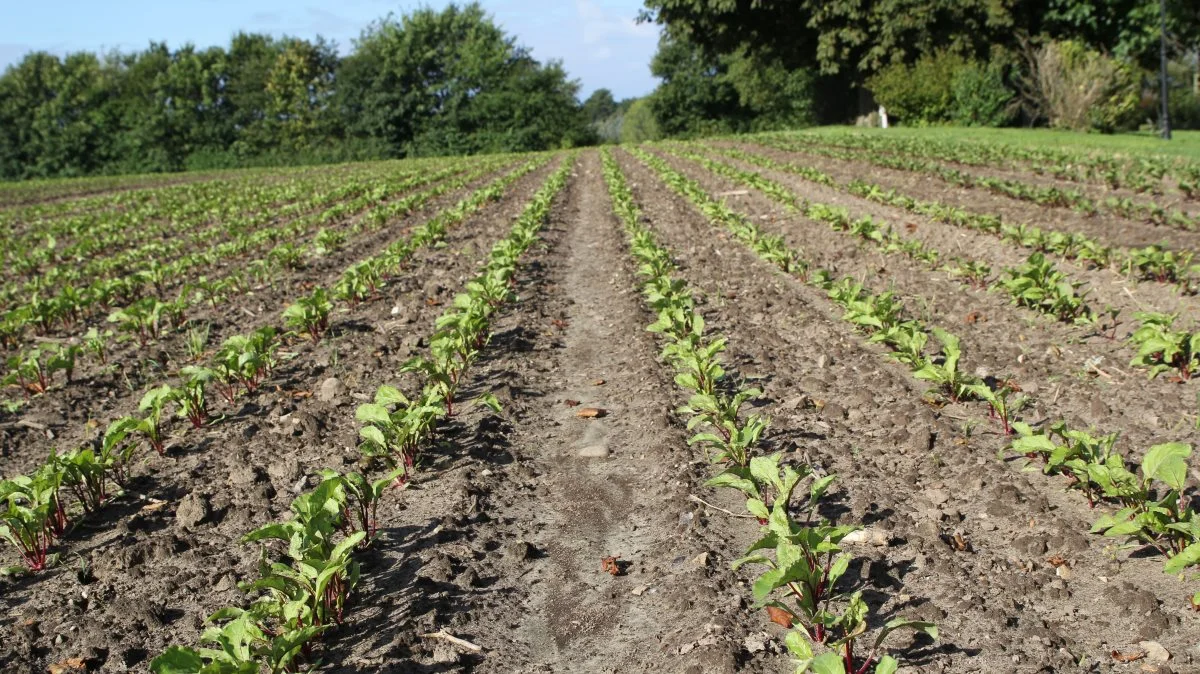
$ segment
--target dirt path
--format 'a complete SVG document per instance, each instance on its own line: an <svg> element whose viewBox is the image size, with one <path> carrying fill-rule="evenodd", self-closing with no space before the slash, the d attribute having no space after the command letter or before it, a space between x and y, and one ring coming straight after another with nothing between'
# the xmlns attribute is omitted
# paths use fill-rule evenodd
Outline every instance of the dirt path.
<svg viewBox="0 0 1200 674"><path fill-rule="evenodd" d="M443 629L481 645L482 654L465 654L437 642L419 641L399 647L405 659L386 658L387 644L359 656L359 662L397 663L402 671L710 672L777 671L787 666L779 660L765 666L741 652L747 616L739 610L741 593L724 567L739 553L743 542L729 542L736 530L700 517L687 497L706 473L670 420L673 385L654 358L658 348L648 332L619 226L610 212L595 152L585 153L543 236L547 248L536 251L521 274L520 303L497 323L490 358L479 367L478 383L497 391L506 408L502 442L473 446L474 466L463 468L462 480L478 508L444 516L468 526L447 525L440 535L453 541L422 552L416 581L423 594L408 611L421 630ZM617 578L602 571L601 559L619 555L623 574ZM576 410L590 406L607 410L603 418L579 419Z"/></svg>

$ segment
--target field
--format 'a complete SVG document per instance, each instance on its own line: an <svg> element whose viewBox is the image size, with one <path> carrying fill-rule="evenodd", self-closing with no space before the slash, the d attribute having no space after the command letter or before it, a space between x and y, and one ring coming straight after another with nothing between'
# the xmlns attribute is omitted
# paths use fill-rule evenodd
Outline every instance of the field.
<svg viewBox="0 0 1200 674"><path fill-rule="evenodd" d="M824 130L554 153L18 184L0 189L3 256L0 339L7 362L0 427L4 547L0 549L0 671L284 672L786 672L807 661L813 672L1178 672L1200 671L1200 534L1192 447L1200 438L1200 333L1194 332L1200 305L1200 165L1182 157L995 138Z"/></svg>

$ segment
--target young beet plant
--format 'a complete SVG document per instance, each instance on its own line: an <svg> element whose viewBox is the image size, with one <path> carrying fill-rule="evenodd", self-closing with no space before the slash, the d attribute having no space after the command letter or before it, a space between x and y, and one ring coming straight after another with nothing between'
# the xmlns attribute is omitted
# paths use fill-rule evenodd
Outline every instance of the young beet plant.
<svg viewBox="0 0 1200 674"><path fill-rule="evenodd" d="M1008 449L1013 454L1044 462L1044 473L1067 475L1070 487L1083 491L1092 507L1101 502L1117 503L1121 510L1100 516L1091 531L1112 537L1127 538L1136 545L1152 547L1168 557L1163 570L1174 575L1200 564L1200 519L1185 492L1192 446L1181 443L1164 443L1151 447L1142 459L1138 474L1115 448L1117 433L1096 437L1088 433L1067 429L1065 423L1060 422L1039 430L1020 422L1014 425L1019 436Z"/></svg>
<svg viewBox="0 0 1200 674"><path fill-rule="evenodd" d="M61 478L55 473L40 472L32 478L23 476L0 482L0 539L6 540L19 550L27 571L41 571L54 561L49 551L55 537L62 535L66 527L66 516L58 496L58 486ZM20 571L11 567L0 570L6 575Z"/></svg>
<svg viewBox="0 0 1200 674"><path fill-rule="evenodd" d="M430 441L435 431L437 420L447 412L442 396L436 386L426 386L419 400L411 401L396 388L382 385L377 391L373 403L360 405L356 411L356 419L364 424L359 431L361 439L360 450L367 458L384 458L390 465L398 465L404 472L395 477L402 482L414 468L419 449Z"/></svg>
<svg viewBox="0 0 1200 674"><path fill-rule="evenodd" d="M720 390L724 374L717 358L726 346L723 337L705 342L703 320L695 312L685 283L669 279L673 267L667 254L639 222L639 215L620 170L607 152L602 154L605 175L616 211L629 232L632 252L639 262L646 302L657 312L658 320L648 328L669 340L663 356L676 367L676 383L692 394L688 405L679 411L689 418L689 427L705 429L691 440L715 448L715 459L725 470L708 482L709 486L737 489L746 497L746 510L763 525L763 536L750 548L748 556L734 565L761 564L768 568L754 582L753 591L758 606L768 608L773 620L793 628L785 642L799 662L799 671L865 673L874 665L879 674L894 672L898 663L888 655L877 657L878 648L889 632L905 627L923 630L936 637L936 629L932 624L898 619L883 627L871 652L859 661L853 642L865 632L867 609L859 593L844 598L834 587L849 567L850 557L841 553L839 542L856 528L816 519L816 507L835 477L816 477L810 468L781 465L780 456L753 456L753 452L768 424L754 414L741 421L737 409L761 392L751 389L728 395ZM803 517L794 519L790 507L798 484L811 477ZM893 313L882 302L866 302L862 317ZM894 321L866 321L862 323L881 331ZM862 298L861 287L852 293L856 301ZM814 658L814 647L827 651ZM687 187L681 180L679 190Z"/></svg>
<svg viewBox="0 0 1200 674"><path fill-rule="evenodd" d="M212 370L206 368L186 367L181 370L181 375L185 377L184 383L175 393L175 399L179 406L179 415L187 419L196 430L200 428L209 420L209 414L206 396L206 389L215 376Z"/></svg>
<svg viewBox="0 0 1200 674"><path fill-rule="evenodd" d="M314 343L318 342L329 328L329 319L333 306L328 293L324 288L315 288L310 296L301 298L284 310L283 315L286 326L294 331L306 333Z"/></svg>
<svg viewBox="0 0 1200 674"><path fill-rule="evenodd" d="M1150 368L1149 377L1152 379L1164 372L1174 371L1180 380L1188 380L1196 371L1200 370L1200 333L1172 330L1173 326L1178 314L1148 313L1135 313L1135 318L1141 323L1131 336L1130 341L1138 351L1130 364L1134 366Z"/></svg>
<svg viewBox="0 0 1200 674"><path fill-rule="evenodd" d="M238 584L242 590L256 597L249 608L228 607L217 611L207 619L212 625L200 639L215 648L171 647L151 662L150 669L154 674L248 674L260 672L264 667L273 674L298 671L298 667L313 660L315 642L324 632L343 621L348 599L360 576L359 566L352 556L354 550L366 545L375 526L373 513L385 486L379 482L369 482L357 475L323 471L321 484L293 500L290 520L268 524L243 537L243 543L263 542L259 578ZM278 562L268 556L268 545L286 550Z"/></svg>
<svg viewBox="0 0 1200 674"><path fill-rule="evenodd" d="M1042 253L1033 253L1023 266L1007 270L1008 278L1000 281L1003 286L1010 294L1014 304L1027 307L1056 317L1059 321L1079 323L1092 323L1095 315L1085 302L1087 291L1079 292L1080 283L1073 283L1063 274L1054 268Z"/></svg>

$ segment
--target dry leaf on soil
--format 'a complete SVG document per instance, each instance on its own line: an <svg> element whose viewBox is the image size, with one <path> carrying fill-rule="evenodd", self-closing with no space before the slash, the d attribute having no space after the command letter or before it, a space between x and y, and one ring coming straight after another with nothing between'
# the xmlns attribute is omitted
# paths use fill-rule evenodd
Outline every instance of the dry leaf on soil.
<svg viewBox="0 0 1200 674"><path fill-rule="evenodd" d="M1147 656L1144 651L1133 651L1128 653L1124 653L1114 650L1111 653L1112 658L1117 662L1126 663L1132 662L1143 659Z"/></svg>
<svg viewBox="0 0 1200 674"><path fill-rule="evenodd" d="M621 568L619 563L620 557L618 556L602 557L602 571L606 572L613 576L618 576L622 574Z"/></svg>
<svg viewBox="0 0 1200 674"><path fill-rule="evenodd" d="M86 672L87 668L82 658L70 658L57 663L50 664L49 669L50 674L69 674L73 672Z"/></svg>
<svg viewBox="0 0 1200 674"><path fill-rule="evenodd" d="M793 615L784 610L773 606L767 606L766 610L771 621L785 628L791 628L793 624Z"/></svg>
<svg viewBox="0 0 1200 674"><path fill-rule="evenodd" d="M607 411L601 408L586 407L576 411L576 416L580 418L600 418L607 415Z"/></svg>

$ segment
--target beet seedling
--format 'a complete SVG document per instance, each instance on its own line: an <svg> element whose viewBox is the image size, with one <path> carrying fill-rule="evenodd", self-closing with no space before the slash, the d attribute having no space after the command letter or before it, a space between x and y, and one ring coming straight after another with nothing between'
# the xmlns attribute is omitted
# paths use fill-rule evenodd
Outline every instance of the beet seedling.
<svg viewBox="0 0 1200 674"><path fill-rule="evenodd" d="M93 325L84 336L84 345L89 352L93 354L101 365L105 365L107 360L107 344L112 335L110 329L101 334Z"/></svg>
<svg viewBox="0 0 1200 674"><path fill-rule="evenodd" d="M204 356L210 336L211 328L210 324L206 324L202 327L189 329L185 338L185 347L190 361L197 362Z"/></svg>
<svg viewBox="0 0 1200 674"><path fill-rule="evenodd" d="M301 297L294 303L286 308L282 315L287 327L293 330L306 332L314 343L318 342L328 329L330 313L334 307L325 288L316 287L308 297Z"/></svg>
<svg viewBox="0 0 1200 674"><path fill-rule="evenodd" d="M274 353L277 348L274 328L266 327L256 331L249 336L237 335L228 338L217 353L215 371L218 379L222 384L222 394L232 404L236 395L236 383L240 383L248 394L252 394L272 367L274 362Z"/></svg>
<svg viewBox="0 0 1200 674"><path fill-rule="evenodd" d="M343 503L342 527L348 535L357 532L366 533L359 545L363 548L369 547L375 538L378 527L376 511L384 489L390 484L394 483L407 471L403 465L394 469L378 480L370 481L360 474L352 472L342 475L335 471L327 470L321 472L323 480L333 480L342 492L334 497Z"/></svg>
<svg viewBox="0 0 1200 674"><path fill-rule="evenodd" d="M70 489L83 508L85 513L97 512L109 498L108 487L108 478L117 458L113 452L105 452L97 453L92 447L80 447L60 455L52 454L49 463L55 466L61 475L61 482Z"/></svg>
<svg viewBox="0 0 1200 674"><path fill-rule="evenodd" d="M976 261L966 260L958 260L956 266L947 266L944 270L953 277L962 278L973 287L980 290L988 288L989 283L989 277L991 273L991 267L984 263Z"/></svg>
<svg viewBox="0 0 1200 674"><path fill-rule="evenodd" d="M974 377L958 371L958 363L961 356L960 342L957 336L936 327L931 330L941 344L941 363L929 359L919 367L914 368L913 374L915 378L930 382L936 385L939 392L945 395L953 402L959 402L973 395L972 387L978 385L978 380Z"/></svg>
<svg viewBox="0 0 1200 674"><path fill-rule="evenodd" d="M165 304L153 298L144 298L122 309L112 312L108 317L108 322L116 324L119 331L134 335L141 346L146 346L151 340L158 339L161 333L161 325Z"/></svg>
<svg viewBox="0 0 1200 674"><path fill-rule="evenodd" d="M301 495L292 502L293 518L284 522L267 524L241 538L244 543L277 540L287 543L291 565L267 561L264 547L259 580L240 585L245 592L265 591L266 595L255 604L270 611L272 615L298 627L310 627L342 622L344 601L359 578L359 566L350 556L352 550L367 537L364 531L355 532L334 544L334 533L341 528L345 494L344 485L339 479L325 479L312 491Z"/></svg>
<svg viewBox="0 0 1200 674"><path fill-rule="evenodd" d="M898 618L888 621L879 631L867 656L860 662L856 659L855 644L866 632L869 608L862 598L859 590L851 595L843 614L831 616L828 627L830 632L839 635L825 642L826 652L814 656L814 640L810 639L804 630L795 629L786 636L785 643L798 665L797 674L811 671L815 674L867 674L870 670L877 674L895 674L899 667L899 662L890 655L877 656L887 637L896 630L905 629L921 632L934 639L938 638L938 627L931 622Z"/></svg>
<svg viewBox="0 0 1200 674"><path fill-rule="evenodd" d="M1015 390L1006 382L993 389L985 383L979 382L966 387L966 391L972 396L989 404L990 408L989 417L1000 421L1005 435L1012 435L1014 432L1011 425L1017 412L1024 407L1028 399L1023 396L1017 397L1010 404L1009 397Z"/></svg>
<svg viewBox="0 0 1200 674"><path fill-rule="evenodd" d="M209 368L187 367L180 371L186 379L181 387L175 391L175 399L179 405L179 415L188 419L195 429L201 428L207 421L209 417L206 395L206 388L213 381L214 373Z"/></svg>
<svg viewBox="0 0 1200 674"><path fill-rule="evenodd" d="M914 372L922 370L929 366L930 362L923 353L928 340L928 335L918 323L907 321L898 325L894 325L873 335L869 340L885 343L894 350L888 355L897 361L908 365Z"/></svg>
<svg viewBox="0 0 1200 674"><path fill-rule="evenodd" d="M1146 367L1150 369L1149 378L1153 379L1163 372L1174 370L1182 380L1190 379L1193 373L1200 369L1200 333L1193 333L1171 330L1178 314L1141 312L1134 315L1140 324L1131 336L1130 341L1137 349L1137 354L1130 364L1134 366Z"/></svg>
<svg viewBox="0 0 1200 674"><path fill-rule="evenodd" d="M420 400L411 401L392 386L381 386L377 391L373 403L361 405L356 409L356 419L365 424L358 432L361 438L360 451L367 457L388 457L393 464L399 456L399 464L406 472L397 478L403 477L413 468L418 450L431 438L438 418L447 412L437 384L424 388Z"/></svg>
<svg viewBox="0 0 1200 674"><path fill-rule="evenodd" d="M31 571L42 571L51 560L49 550L53 540L51 525L51 500L47 491L34 489L32 478L20 476L11 480L0 481L0 538L6 540L18 549L27 568ZM14 569L4 569L5 574L12 573Z"/></svg>
<svg viewBox="0 0 1200 674"><path fill-rule="evenodd" d="M0 380L0 384L19 387L27 400L31 394L39 395L47 391L50 385L50 373L42 363L42 352L40 348L35 348L22 355L9 357L7 363L9 370L8 374Z"/></svg>
<svg viewBox="0 0 1200 674"><path fill-rule="evenodd" d="M820 644L828 637L828 607L835 596L833 587L848 568L851 557L841 553L839 542L857 528L852 526L835 526L823 520L810 525L817 506L835 478L830 476L814 479L809 488L809 496L802 522L793 520L789 504L798 485L812 475L811 469L803 465L800 470L780 464L780 454L767 457L754 457L746 467L733 467L709 480L708 485L738 489L747 496L746 509L764 525L763 536L748 549L748 556L733 562L734 570L746 564L766 565L769 569L758 576L753 585L753 593L757 606L772 606L792 616L795 625ZM781 596L779 600L770 599L776 591ZM773 557L760 553L773 550Z"/></svg>
<svg viewBox="0 0 1200 674"><path fill-rule="evenodd" d="M63 371L68 384L72 382L77 359L82 354L83 349L80 345L61 345L58 350L50 357L46 369L51 374L57 371Z"/></svg>
<svg viewBox="0 0 1200 674"><path fill-rule="evenodd" d="M1163 283L1179 283L1190 273L1194 272L1197 267L1191 264L1193 257L1191 253L1177 253L1156 244L1147 247L1131 250L1129 257L1122 266L1122 273L1142 279L1148 279Z"/></svg>
<svg viewBox="0 0 1200 674"><path fill-rule="evenodd" d="M139 403L139 410L147 414L134 426L134 431L140 433L145 436L150 445L160 456L165 454L163 427L163 414L167 404L175 401L178 395L177 390L165 384L147 391Z"/></svg>
<svg viewBox="0 0 1200 674"><path fill-rule="evenodd" d="M1154 547L1169 557L1184 555L1180 561L1169 563L1168 572L1196 563L1193 557L1200 553L1194 546L1200 538L1200 520L1184 493L1187 481L1188 462L1193 447L1182 443L1165 443L1150 447L1140 463L1141 478L1123 467L1099 467L1093 471L1093 477L1108 498L1118 500L1124 507L1118 512L1100 517L1091 529L1093 533L1103 532L1106 537L1126 537ZM1155 501L1155 481L1167 487Z"/></svg>
<svg viewBox="0 0 1200 674"><path fill-rule="evenodd" d="M1079 292L1082 283L1072 283L1048 261L1042 253L1033 253L1022 266L1006 270L1009 278L1001 280L1001 284L1012 296L1014 304L1027 307L1056 317L1061 321L1079 323L1091 323L1094 319L1093 313L1085 302L1088 291Z"/></svg>
<svg viewBox="0 0 1200 674"><path fill-rule="evenodd" d="M845 599L834 588L849 567L850 557L840 551L840 542L858 527L834 525L824 520L814 521L817 507L835 478L831 475L816 478L808 467L780 466L780 455L754 458L746 468L731 468L709 481L708 485L735 488L747 495L747 510L764 524L762 537L750 547L748 556L734 562L734 569L750 563L769 567L752 584L757 607L769 607L785 618L792 630L784 640L789 650L798 661L799 671L865 674L873 665L878 674L894 672L899 663L889 656L876 657L884 639L896 629L916 629L936 638L938 629L931 623L897 618L887 623L877 635L871 651L860 663L854 651L855 641L866 632L868 608L857 591ZM790 503L797 486L812 476L807 502L799 519L792 516ZM823 645L827 652L814 657L816 645ZM834 608L844 600L846 604L840 613ZM767 499L773 502L768 510Z"/></svg>
<svg viewBox="0 0 1200 674"><path fill-rule="evenodd" d="M1010 444L1010 450L1029 459L1040 459L1043 463L1043 472L1048 475L1063 474L1071 480L1070 487L1082 490L1090 505L1094 507L1100 495L1100 488L1091 477L1098 471L1113 472L1124 468L1124 458L1113 449L1119 434L1111 433L1097 438L1085 432L1067 429L1065 422L1055 423L1047 429L1035 430L1027 424L1015 421L1013 428L1019 437Z"/></svg>
<svg viewBox="0 0 1200 674"><path fill-rule="evenodd" d="M328 627L318 626L295 629L284 625L275 630L264 625L265 617L253 611L230 608L218 612L208 618L208 622L229 621L218 627L210 627L201 635L201 642L211 644L217 647L196 649L185 647L171 646L151 662L150 671L154 674L257 674L265 664L271 674L295 671L294 663L303 653L307 645Z"/></svg>

